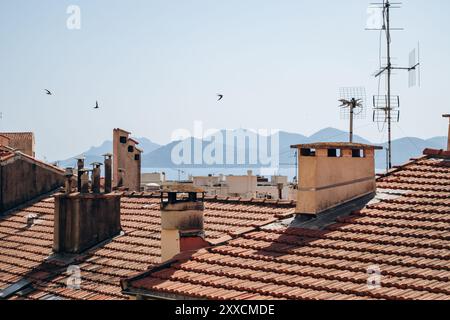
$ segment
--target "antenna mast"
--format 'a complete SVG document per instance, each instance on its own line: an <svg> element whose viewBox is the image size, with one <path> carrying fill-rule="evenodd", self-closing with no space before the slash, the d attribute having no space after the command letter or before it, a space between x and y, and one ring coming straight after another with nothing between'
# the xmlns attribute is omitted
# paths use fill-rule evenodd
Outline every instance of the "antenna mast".
<svg viewBox="0 0 450 320"><path fill-rule="evenodd" d="M338 101L342 104L340 105L341 111L341 118L345 119L349 119L350 124L349 133L349 142L352 143L354 142L354 119L365 119L365 108L366 96L364 87L344 87L340 89L340 98Z"/></svg>
<svg viewBox="0 0 450 320"><path fill-rule="evenodd" d="M389 0L386 0L384 8L385 12L386 22L386 27L387 49L387 74L388 72L387 79L387 107L388 129L388 169L390 170L392 167L392 137L391 104L391 79L392 71L391 54L391 50L390 21L390 4Z"/></svg>
<svg viewBox="0 0 450 320"><path fill-rule="evenodd" d="M391 79L393 70L405 70L410 72L410 87L416 82L411 79L416 76L415 71L420 65L420 61L411 63L409 67L395 67L392 65L391 48L392 39L391 38L391 31L396 30L404 30L397 28L391 28L390 13L392 8L400 8L401 3L392 3L388 0L383 0L383 3L372 3L371 5L382 9L383 21L381 29L366 29L371 30L385 31L386 35L386 40L387 62L385 67L375 74L377 78L386 73L387 75L387 95L383 98L380 96L374 98L374 121L382 122L379 120L384 119L384 122L387 122L388 136L387 161L387 168L389 171L392 167L392 121L398 122L400 113L398 109L400 104L398 96L392 96L392 84ZM384 105L379 105L381 101ZM380 115L381 111L385 115ZM394 113L394 120L392 116Z"/></svg>

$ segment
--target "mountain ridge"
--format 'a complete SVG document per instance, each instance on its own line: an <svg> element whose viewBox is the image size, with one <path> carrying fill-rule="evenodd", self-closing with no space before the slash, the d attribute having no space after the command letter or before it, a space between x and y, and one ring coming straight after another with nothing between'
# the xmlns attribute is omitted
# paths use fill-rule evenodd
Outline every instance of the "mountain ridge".
<svg viewBox="0 0 450 320"><path fill-rule="evenodd" d="M184 168L191 167L203 168L216 167L249 167L249 151L247 147L245 150L234 147L235 158L239 151L245 152L246 160L244 165L236 165L232 166L222 165L177 165L172 162L172 153L174 149L180 142L190 146L192 154L194 154L194 144L201 146L202 153L211 142L209 141L202 141L192 137L181 141L173 141L165 145L161 145L154 143L145 137L136 139L140 142L140 146L144 151L142 158L142 168L176 168L180 167ZM343 142L348 141L348 132L330 127L321 130L308 137L302 134L283 131L278 131L279 141L279 160L280 166L291 166L295 165L295 151L290 148L291 145L317 142ZM399 165L405 163L411 158L421 155L424 149L429 148L442 149L446 148L447 140L446 136L428 138L427 140L415 137L406 137L393 140L393 161L394 165ZM100 146L92 147L82 154L86 157L86 164L98 161L103 161L102 154L112 152L112 141L105 141ZM385 151L380 151L376 153L376 167L380 169L385 167L386 160L386 155ZM63 167L74 166L75 162L74 158L59 161L59 165ZM358 143L373 144L368 140L358 135L354 135L354 141ZM258 139L261 137L256 132L245 130L249 137ZM227 150L227 140L220 145L223 149L224 154ZM383 146L386 150L387 142L377 145ZM223 134L228 131L222 130L219 133ZM240 130L235 130L228 133L235 133ZM257 149L252 151L260 151L257 146ZM259 164L255 167L262 167Z"/></svg>

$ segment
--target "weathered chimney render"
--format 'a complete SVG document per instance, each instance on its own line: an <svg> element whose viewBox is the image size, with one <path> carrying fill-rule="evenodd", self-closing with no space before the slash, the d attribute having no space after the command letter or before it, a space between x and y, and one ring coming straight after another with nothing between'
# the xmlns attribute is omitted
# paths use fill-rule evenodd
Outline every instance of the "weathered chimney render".
<svg viewBox="0 0 450 320"><path fill-rule="evenodd" d="M66 170L66 193L55 195L54 236L53 251L60 254L78 254L94 246L119 234L121 230L120 211L120 195L113 193L100 193L100 163L93 163L94 169L90 170L78 167L79 185L79 192L71 193L71 182L72 172ZM89 172L92 171L92 193L89 189ZM105 178L105 185L111 185L111 179Z"/></svg>
<svg viewBox="0 0 450 320"><path fill-rule="evenodd" d="M113 178L115 187L123 187L132 191L140 191L141 179L141 158L142 150L136 146L140 143L130 137L130 133L121 129L114 129L113 134ZM124 175L121 178L120 172Z"/></svg>
<svg viewBox="0 0 450 320"><path fill-rule="evenodd" d="M92 173L92 189L93 193L100 193L101 181L100 182L101 176L101 168L102 164L97 162L95 162L91 164L93 166Z"/></svg>
<svg viewBox="0 0 450 320"><path fill-rule="evenodd" d="M104 189L105 187L105 193L109 193L112 192L112 154L106 153L108 154L102 155L104 156L105 172L105 184Z"/></svg>
<svg viewBox="0 0 450 320"><path fill-rule="evenodd" d="M82 171L84 168L84 164L85 158L82 156L78 158L76 158L77 162L77 189L80 193L81 192L82 184L81 180L82 176Z"/></svg>
<svg viewBox="0 0 450 320"><path fill-rule="evenodd" d="M376 188L375 177L375 162L374 155L376 150L383 149L380 147L362 144L342 143L317 143L291 146L298 150L298 179L297 214L316 215L345 203L375 192Z"/></svg>
<svg viewBox="0 0 450 320"><path fill-rule="evenodd" d="M161 195L161 246L162 262L166 262L178 254L183 252L200 249L209 245L204 239L204 206L203 199L204 191L199 188L183 185L175 185L162 190ZM198 194L202 195L201 199L198 198Z"/></svg>
<svg viewBox="0 0 450 320"><path fill-rule="evenodd" d="M449 123L448 138L447 151L450 151L450 114L446 114L442 116L445 118L448 118L449 119Z"/></svg>

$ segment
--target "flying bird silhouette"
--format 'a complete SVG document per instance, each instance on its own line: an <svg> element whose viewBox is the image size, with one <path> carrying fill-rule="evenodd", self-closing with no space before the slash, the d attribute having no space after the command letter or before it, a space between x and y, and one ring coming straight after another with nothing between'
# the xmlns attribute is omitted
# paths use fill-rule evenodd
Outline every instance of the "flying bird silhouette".
<svg viewBox="0 0 450 320"><path fill-rule="evenodd" d="M218 102L219 101L223 99L223 95L221 94L217 94L218 98Z"/></svg>
<svg viewBox="0 0 450 320"><path fill-rule="evenodd" d="M98 101L96 101L96 107L95 105L94 109L99 109Z"/></svg>
<svg viewBox="0 0 450 320"><path fill-rule="evenodd" d="M47 95L52 95L52 94L49 90L45 89L43 90L45 90Z"/></svg>

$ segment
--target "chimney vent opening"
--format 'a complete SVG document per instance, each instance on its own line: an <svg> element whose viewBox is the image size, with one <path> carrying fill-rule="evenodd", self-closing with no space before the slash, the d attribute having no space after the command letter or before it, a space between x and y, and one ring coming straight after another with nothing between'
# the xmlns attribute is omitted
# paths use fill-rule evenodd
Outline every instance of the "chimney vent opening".
<svg viewBox="0 0 450 320"><path fill-rule="evenodd" d="M328 157L337 157L338 155L338 150L336 149L328 149Z"/></svg>
<svg viewBox="0 0 450 320"><path fill-rule="evenodd" d="M306 157L315 157L316 154L315 149L307 148L302 148L300 151L301 156Z"/></svg>
<svg viewBox="0 0 450 320"><path fill-rule="evenodd" d="M361 158L361 150L359 149L353 149L352 152L352 157L355 158Z"/></svg>

